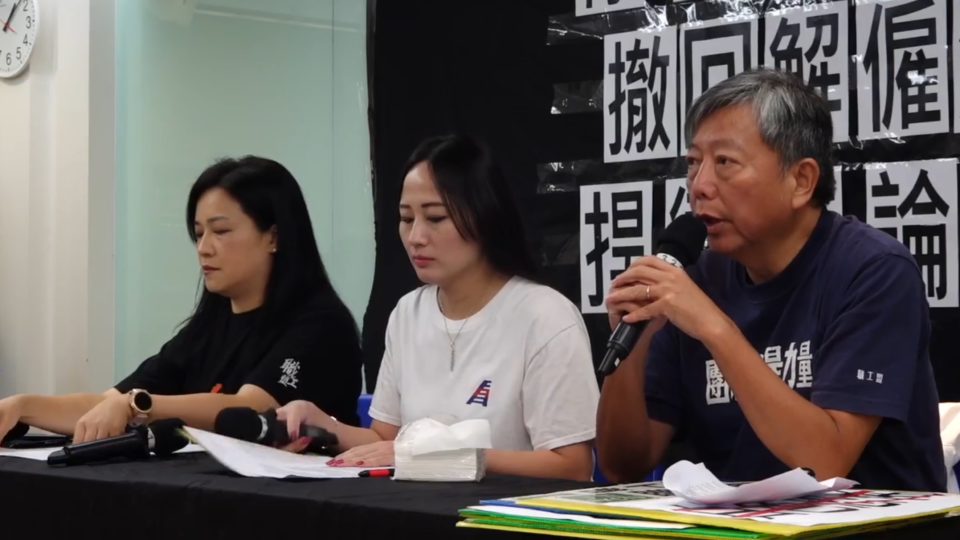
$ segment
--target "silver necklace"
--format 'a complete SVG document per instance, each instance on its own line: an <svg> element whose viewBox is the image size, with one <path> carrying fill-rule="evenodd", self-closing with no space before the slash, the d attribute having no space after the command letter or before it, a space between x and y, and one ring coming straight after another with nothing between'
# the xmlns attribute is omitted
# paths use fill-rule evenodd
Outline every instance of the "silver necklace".
<svg viewBox="0 0 960 540"><path fill-rule="evenodd" d="M465 318L461 323L459 328L456 333L452 338L448 327L447 320L439 296L439 287L437 290L437 304L442 316L446 336L449 343L450 355L450 371L452 372L455 364L456 350L455 351L456 342L460 334L470 317Z"/></svg>

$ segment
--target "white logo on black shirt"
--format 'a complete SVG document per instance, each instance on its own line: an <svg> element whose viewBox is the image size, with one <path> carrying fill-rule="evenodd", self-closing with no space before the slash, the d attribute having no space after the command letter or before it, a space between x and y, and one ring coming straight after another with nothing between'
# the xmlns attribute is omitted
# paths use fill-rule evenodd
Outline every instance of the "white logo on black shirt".
<svg viewBox="0 0 960 540"><path fill-rule="evenodd" d="M869 371L861 369L857 369L857 379L863 381L874 382L878 384L882 384L884 375L882 372Z"/></svg>
<svg viewBox="0 0 960 540"><path fill-rule="evenodd" d="M299 382L298 377L300 366L299 362L292 358L286 358L281 366L282 374L278 382L285 387L296 389Z"/></svg>
<svg viewBox="0 0 960 540"><path fill-rule="evenodd" d="M769 346L759 355L769 368L775 373L792 389L811 388L813 381L812 363L813 359L810 339L800 342L792 342L786 347L778 345ZM735 397L714 359L710 359L705 362L706 375L705 396L707 405L724 404L734 401ZM878 373L878 378L866 379L881 383L883 375ZM863 372L859 371L858 378L863 380Z"/></svg>

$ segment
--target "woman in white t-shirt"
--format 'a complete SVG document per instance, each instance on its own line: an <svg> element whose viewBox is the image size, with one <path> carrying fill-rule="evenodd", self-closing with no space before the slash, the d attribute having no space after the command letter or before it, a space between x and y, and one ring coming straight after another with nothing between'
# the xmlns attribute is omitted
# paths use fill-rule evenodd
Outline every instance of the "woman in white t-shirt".
<svg viewBox="0 0 960 540"><path fill-rule="evenodd" d="M490 421L493 446L486 456L488 470L494 473L589 480L593 466L592 451L598 393L587 332L577 308L557 291L531 281L535 269L526 247L522 222L503 174L483 145L466 136L447 136L426 140L415 150L406 167L399 209L399 234L422 286L401 298L390 317L385 335L385 350L370 411L373 422L370 430L343 425L307 401L295 401L278 410L278 418L286 420L291 437L296 438L302 422L335 432L344 451L329 463L336 466L389 466L394 464L394 441L401 426L428 416L448 422L484 417Z"/></svg>

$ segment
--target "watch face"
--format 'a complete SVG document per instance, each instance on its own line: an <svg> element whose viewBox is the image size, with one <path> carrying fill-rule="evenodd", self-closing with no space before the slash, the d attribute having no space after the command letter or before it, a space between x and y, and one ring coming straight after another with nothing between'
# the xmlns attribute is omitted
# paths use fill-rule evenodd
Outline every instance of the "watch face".
<svg viewBox="0 0 960 540"><path fill-rule="evenodd" d="M151 410L152 406L152 398L149 393L144 391L134 392L133 398L133 402L135 406L138 410L146 412Z"/></svg>
<svg viewBox="0 0 960 540"><path fill-rule="evenodd" d="M7 78L15 76L24 70L34 47L38 28L38 21L37 0L0 0L0 78Z"/></svg>

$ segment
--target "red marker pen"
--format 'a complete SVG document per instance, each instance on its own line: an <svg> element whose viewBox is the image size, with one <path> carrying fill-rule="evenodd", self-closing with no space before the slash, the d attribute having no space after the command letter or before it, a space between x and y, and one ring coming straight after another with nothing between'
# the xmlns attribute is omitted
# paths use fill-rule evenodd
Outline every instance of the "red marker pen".
<svg viewBox="0 0 960 540"><path fill-rule="evenodd" d="M358 473L358 477L369 477L373 478L380 477L392 477L394 474L394 468L385 468L383 469L373 469L361 471Z"/></svg>

